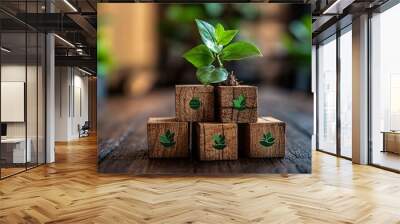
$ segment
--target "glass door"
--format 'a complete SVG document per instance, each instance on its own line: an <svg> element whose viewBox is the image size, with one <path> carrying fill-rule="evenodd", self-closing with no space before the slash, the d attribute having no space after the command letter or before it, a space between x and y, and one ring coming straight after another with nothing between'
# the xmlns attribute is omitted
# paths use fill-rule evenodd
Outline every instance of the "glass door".
<svg viewBox="0 0 400 224"><path fill-rule="evenodd" d="M336 61L337 60L336 55L336 34L319 45L317 51L317 70L318 74L317 83L317 111L318 115L317 120L317 149L326 152L336 154L337 147L336 134L337 130L336 115L336 101L337 89L336 84L337 80Z"/></svg>
<svg viewBox="0 0 400 224"><path fill-rule="evenodd" d="M400 51L400 33L397 28L400 20L400 3L380 13L374 14L371 20L371 51L370 104L370 109L369 113L370 119L370 142L371 140L370 159L372 164L394 170L400 171L400 102L399 98L400 94L400 66L398 54Z"/></svg>
<svg viewBox="0 0 400 224"><path fill-rule="evenodd" d="M339 57L340 67L340 89L339 93L340 99L340 151L340 156L351 158L352 156L352 34L351 25L341 31L341 34L339 39L340 51Z"/></svg>

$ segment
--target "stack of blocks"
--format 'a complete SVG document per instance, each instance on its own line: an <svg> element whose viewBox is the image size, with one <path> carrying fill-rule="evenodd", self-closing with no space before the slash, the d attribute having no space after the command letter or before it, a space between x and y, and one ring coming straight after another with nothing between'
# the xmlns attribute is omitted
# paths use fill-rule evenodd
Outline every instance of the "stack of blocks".
<svg viewBox="0 0 400 224"><path fill-rule="evenodd" d="M271 117L258 117L257 104L257 86L220 86L190 85L176 85L175 102L176 117L168 118L149 118L147 126L149 158L171 158L190 157L190 147L201 161L218 160L238 160L239 154L251 158L272 158L285 156L285 123Z"/></svg>

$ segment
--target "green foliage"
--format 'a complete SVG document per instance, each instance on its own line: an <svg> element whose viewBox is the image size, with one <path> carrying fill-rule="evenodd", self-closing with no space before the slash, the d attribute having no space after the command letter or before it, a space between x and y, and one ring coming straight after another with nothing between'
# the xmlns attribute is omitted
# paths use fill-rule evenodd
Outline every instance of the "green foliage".
<svg viewBox="0 0 400 224"><path fill-rule="evenodd" d="M214 142L213 147L218 150L221 150L225 148L226 146L225 140L225 136L218 134L214 134L213 137L212 136Z"/></svg>
<svg viewBox="0 0 400 224"><path fill-rule="evenodd" d="M225 31L223 26L221 25L223 24L218 23L215 28L215 32L217 43L222 45L224 46L230 43L236 35L238 32L238 30L227 30Z"/></svg>
<svg viewBox="0 0 400 224"><path fill-rule="evenodd" d="M174 140L174 135L176 134L168 129L163 135L160 135L159 141L160 139L160 144L161 144L165 147L171 147L177 143Z"/></svg>
<svg viewBox="0 0 400 224"><path fill-rule="evenodd" d="M237 34L239 30L225 30L222 24L218 23L215 27L205 21L196 19L197 28L198 28L201 39L204 44L199 45L185 53L183 57L197 68L196 77L204 85L220 83L226 80L228 76L228 71L224 68L223 63L224 61L239 60L255 56L262 56L261 52L254 44L243 41L239 41L235 43L231 43ZM218 64L218 69L213 64L216 60Z"/></svg>
<svg viewBox="0 0 400 224"><path fill-rule="evenodd" d="M191 108L195 110L199 109L201 105L201 102L198 97L194 97L190 100L189 104L190 108Z"/></svg>
<svg viewBox="0 0 400 224"><path fill-rule="evenodd" d="M228 71L224 68L219 67L219 68L214 67L216 66L210 65L198 69L196 73L197 79L202 83L206 85L210 84L211 83L218 83L223 81L227 79L228 75Z"/></svg>
<svg viewBox="0 0 400 224"><path fill-rule="evenodd" d="M235 60L240 60L249 57L255 56L259 56L262 54L259 50L254 44L242 41L237 42L229 45L225 48L223 49L221 59L226 61Z"/></svg>
<svg viewBox="0 0 400 224"><path fill-rule="evenodd" d="M233 99L232 104L233 108L240 111L244 110L246 105L246 97L242 94L241 94L235 99Z"/></svg>
<svg viewBox="0 0 400 224"><path fill-rule="evenodd" d="M275 138L273 137L271 132L268 132L266 135L264 132L262 139L260 140L260 144L266 147L268 147L272 146L275 142Z"/></svg>
<svg viewBox="0 0 400 224"><path fill-rule="evenodd" d="M202 44L193 48L187 52L183 55L184 58L191 63L197 68L199 68L207 66L211 64L215 60L212 53L210 51L204 44Z"/></svg>
<svg viewBox="0 0 400 224"><path fill-rule="evenodd" d="M312 29L312 25L311 16L307 15L298 20L294 21L289 25L289 29L290 33L286 34L283 38L283 44L287 51L290 57L300 66L308 69L311 64L311 49Z"/></svg>
<svg viewBox="0 0 400 224"><path fill-rule="evenodd" d="M201 38L204 44L212 51L217 54L222 50L222 46L217 43L215 29L212 25L204 21L196 19L197 28L198 28Z"/></svg>

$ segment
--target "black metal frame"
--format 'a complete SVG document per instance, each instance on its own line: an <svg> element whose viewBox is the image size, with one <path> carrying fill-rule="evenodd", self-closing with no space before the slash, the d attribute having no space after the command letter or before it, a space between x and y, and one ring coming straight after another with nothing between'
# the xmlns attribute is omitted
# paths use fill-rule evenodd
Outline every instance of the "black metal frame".
<svg viewBox="0 0 400 224"><path fill-rule="evenodd" d="M372 85L372 29L372 25L371 21L373 17L373 13L382 13L398 4L400 4L400 0L389 0L379 7L372 10L368 11L368 24L367 47L368 45L367 62L368 66L367 73L368 90L367 103L368 110L367 114L368 124L367 128L368 134L368 164L375 167L400 174L400 170L395 169L378 164L373 162L373 151L372 128L372 90L373 92Z"/></svg>
<svg viewBox="0 0 400 224"><path fill-rule="evenodd" d="M346 32L341 32L347 29L352 24L350 23L343 27L340 26L339 23L335 23L336 32L323 39L319 41L316 47L316 87L317 91L316 100L316 150L327 154L332 155L349 160L353 159L342 155L341 150L341 128L340 105L341 101L340 92L341 70L340 63L340 37ZM320 92L319 87L319 62L318 57L319 51L318 51L320 43L325 41L333 37L331 36L335 36L334 40L331 41L336 41L336 154L319 148L319 114L318 112L319 108L319 97L318 93Z"/></svg>
<svg viewBox="0 0 400 224"><path fill-rule="evenodd" d="M42 82L44 82L44 97L43 101L44 115L43 119L44 125L44 134L43 138L44 142L43 148L44 147L43 163L39 163L39 105L39 68L38 70L39 62L39 35L40 31L34 28L23 22L25 29L23 33L25 34L25 72L24 95L24 109L25 131L25 169L6 176L2 176L2 170L0 166L0 181L7 178L37 167L47 163L47 111L46 112L47 104L47 80L46 82L47 74L47 44L46 35L44 35L42 44L44 44L44 51L40 52L45 54L43 56L44 62L44 68L42 69L43 75ZM34 165L28 167L28 157L27 153L28 141L27 108L27 96L28 66L28 30L32 30L36 35L36 101L36 105L37 103L36 112L36 141L37 145L36 150L36 161ZM27 4L27 0L25 2L25 11L27 11ZM1 37L3 32L0 32L0 46L1 44ZM0 68L2 60L0 53L0 55ZM1 81L1 68L0 70L0 83ZM37 3L36 10L40 9L39 8ZM0 145L0 157L1 155L1 143ZM40 1L35 1L38 3ZM25 13L25 18L27 15ZM16 18L15 19L22 22ZM47 6L46 9L47 12Z"/></svg>

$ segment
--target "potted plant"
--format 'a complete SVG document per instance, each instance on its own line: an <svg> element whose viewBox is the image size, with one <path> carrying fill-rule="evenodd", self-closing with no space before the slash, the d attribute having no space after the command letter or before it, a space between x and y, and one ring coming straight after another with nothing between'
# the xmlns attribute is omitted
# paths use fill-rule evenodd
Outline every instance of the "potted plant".
<svg viewBox="0 0 400 224"><path fill-rule="evenodd" d="M216 97L217 113L218 119L222 122L230 122L245 123L257 121L257 87L253 86L241 85L231 70L230 74L224 66L225 62L243 59L256 56L262 56L261 52L254 44L244 41L240 41L232 42L239 30L225 30L222 24L218 23L215 27L207 22L200 20L195 20L203 43L186 52L183 57L197 69L196 74L197 79L205 86L215 86L216 90Z"/></svg>

